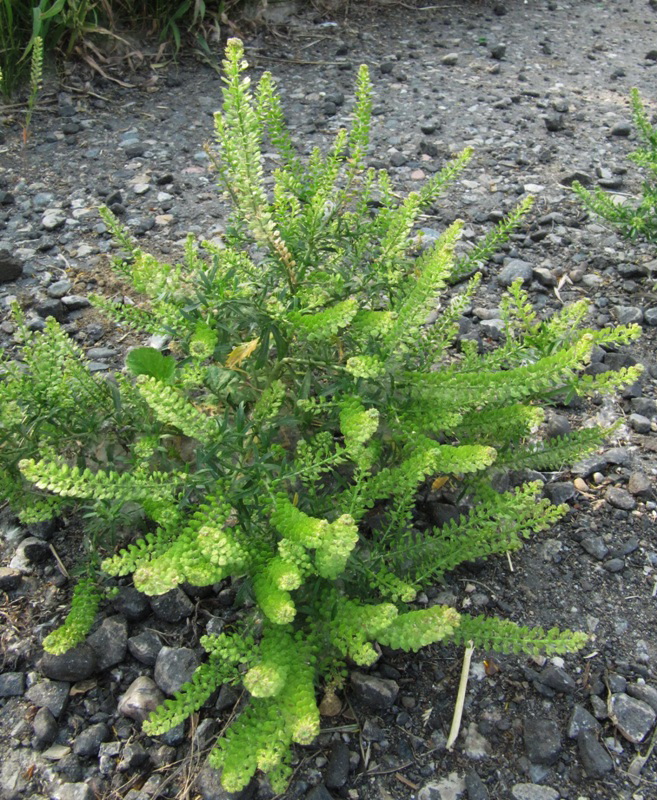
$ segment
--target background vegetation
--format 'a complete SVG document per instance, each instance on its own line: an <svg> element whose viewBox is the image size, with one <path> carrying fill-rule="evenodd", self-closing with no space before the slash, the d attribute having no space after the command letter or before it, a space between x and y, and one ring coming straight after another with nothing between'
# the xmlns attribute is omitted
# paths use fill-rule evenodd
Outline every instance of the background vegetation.
<svg viewBox="0 0 657 800"><path fill-rule="evenodd" d="M0 68L2 75L2 92L5 98L10 97L27 80L30 70L30 60L35 41L40 37L43 41L46 58L58 55L69 57L93 39L119 40L122 32L137 32L169 43L176 53L186 36L204 39L205 33L222 19L235 0L110 0L24 0L0 0Z"/></svg>

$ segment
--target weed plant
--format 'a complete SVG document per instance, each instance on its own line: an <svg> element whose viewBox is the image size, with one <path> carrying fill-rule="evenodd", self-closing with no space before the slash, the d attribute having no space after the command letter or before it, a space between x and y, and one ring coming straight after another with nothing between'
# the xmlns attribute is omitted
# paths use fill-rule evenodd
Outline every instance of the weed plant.
<svg viewBox="0 0 657 800"><path fill-rule="evenodd" d="M623 202L621 198L605 192L598 187L592 191L586 189L578 182L573 182L573 188L588 209L609 222L620 231L622 235L630 239L643 238L648 241L657 243L657 128L651 124L638 91L635 87L631 91L630 98L633 120L637 133L642 144L636 151L629 155L630 160L645 170L645 178L642 183L641 196L638 201Z"/></svg>
<svg viewBox="0 0 657 800"><path fill-rule="evenodd" d="M144 730L159 735L201 708L221 684L242 685L250 697L210 756L229 792L246 786L258 768L267 773L276 793L284 790L290 775L290 745L311 743L320 730L317 689L334 692L343 684L348 664L372 665L381 645L410 652L440 640L514 652L563 653L583 646L585 634L530 628L492 617L470 617L440 604L417 608L415 594L461 563L515 550L529 534L549 528L567 509L543 499L538 481L498 492L498 477L510 470L556 470L598 447L608 431L591 427L547 442L540 436L544 404L595 393L608 393L639 378L640 366L594 376L583 374L593 347L626 343L640 334L637 325L597 330L586 328L587 304L582 300L541 321L518 282L503 299L505 337L497 349L481 353L474 343L454 347L460 317L479 287L476 274L429 325L426 321L440 294L521 222L526 202L466 260L454 260L462 223L454 222L432 246L418 252L415 225L472 157L466 149L416 191L400 200L387 173L366 168L372 101L368 70L359 68L352 127L339 131L326 154L315 148L306 163L296 154L272 77L266 72L252 92L240 40L227 43L222 111L216 115L216 174L234 209L224 242L187 239L182 262L170 265L143 251L106 208L100 212L123 252L115 268L143 299L133 306L95 297L96 305L124 327L169 337L169 355L145 346L129 352L125 373L108 380L89 372L78 348L52 319L42 334L29 331L19 311L14 312L23 347L20 362L5 361L0 393L0 488L24 523L76 511L99 531L107 523L142 535L105 555L102 578L91 570L75 587L72 608L64 624L45 639L45 649L58 654L82 641L92 624L103 586L129 575L142 593L160 595L183 585L237 588L238 620L225 632L200 639L209 656L186 685L147 720ZM432 487L458 498L455 519L423 530L414 523L417 494ZM263 152L280 155L271 186L266 180Z"/></svg>
<svg viewBox="0 0 657 800"><path fill-rule="evenodd" d="M32 49L30 76L30 90L28 98L27 108L23 130L23 141L26 145L29 134L32 118L41 88L43 72L43 41L40 36L36 36Z"/></svg>

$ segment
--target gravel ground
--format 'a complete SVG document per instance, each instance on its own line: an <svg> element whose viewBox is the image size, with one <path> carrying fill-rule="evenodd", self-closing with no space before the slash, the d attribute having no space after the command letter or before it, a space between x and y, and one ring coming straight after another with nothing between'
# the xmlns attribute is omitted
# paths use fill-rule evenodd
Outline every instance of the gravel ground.
<svg viewBox="0 0 657 800"><path fill-rule="evenodd" d="M657 254L654 247L628 244L583 211L568 187L573 179L631 195L640 183L625 157L636 145L628 110L629 88L638 86L652 114L657 107L657 16L654 0L528 0L502 3L458 3L415 10L405 5L359 7L328 14L276 5L277 25L256 34L242 30L255 73L270 68L283 86L286 111L303 151L321 145L348 119L356 66L370 64L376 92L372 165L389 167L401 190L411 190L467 144L477 152L461 181L423 223L430 237L458 216L466 220L465 247L529 192L538 198L529 222L487 268L484 285L460 333L487 343L500 337L499 300L504 284L518 274L545 313L582 296L592 299L594 325L636 321L645 329L639 344L595 357L594 372L641 362L647 367L642 381L611 402L556 409L548 424L554 434L588 421L625 418L613 442L568 472L542 475L547 496L572 507L564 522L513 557L464 567L419 600L445 602L474 613L492 612L524 623L585 629L594 637L582 654L547 661L475 652L460 738L451 753L445 749L461 665L461 652L434 646L413 657L388 651L368 674L354 673L339 711L313 746L296 750L297 771L285 798L372 800L486 800L639 800L657 797L657 755L636 769L656 733L657 684L655 491L657 424L655 340ZM95 209L106 202L153 253L174 255L188 230L210 237L222 232L226 215L203 150L220 97L220 78L207 66L184 62L177 67L118 76L138 86L126 90L77 64L64 75L62 88L45 91L26 148L21 142L20 114L7 110L0 133L0 346L11 348L13 329L5 308L17 296L35 329L51 314L85 347L93 371L120 370L130 337L88 307L89 292L122 293L107 264L113 247ZM126 583L86 644L62 660L40 659L39 642L65 614L70 591L53 553L71 568L81 539L75 519L24 531L5 516L1 531L4 568L0 569L3 659L0 680L0 797L79 799L229 798L204 762L207 749L240 702L226 687L198 719L157 739L142 735L139 722L150 705L175 690L197 665L199 635L220 629L231 614L232 592L173 592L149 602ZM431 497L418 507L425 517L440 521L441 505ZM241 797L271 798L266 783L255 782Z"/></svg>

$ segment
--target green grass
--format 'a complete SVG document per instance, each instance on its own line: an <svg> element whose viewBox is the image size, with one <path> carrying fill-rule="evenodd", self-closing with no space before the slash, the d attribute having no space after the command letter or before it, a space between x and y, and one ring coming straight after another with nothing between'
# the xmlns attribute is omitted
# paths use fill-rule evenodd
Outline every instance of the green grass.
<svg viewBox="0 0 657 800"><path fill-rule="evenodd" d="M96 34L112 37L117 35L123 30L138 31L147 37L156 37L161 41L170 43L175 54L180 50L188 34L202 35L202 25L220 16L227 4L221 0L30 0L0 0L0 90L5 99L9 99L29 81L31 53L37 36L41 38L46 58L71 56L79 45L83 45L86 37Z"/></svg>

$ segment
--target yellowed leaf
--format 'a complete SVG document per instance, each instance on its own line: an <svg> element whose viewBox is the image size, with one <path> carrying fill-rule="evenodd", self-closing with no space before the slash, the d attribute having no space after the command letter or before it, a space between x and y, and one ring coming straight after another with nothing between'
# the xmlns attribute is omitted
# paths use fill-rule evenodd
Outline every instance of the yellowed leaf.
<svg viewBox="0 0 657 800"><path fill-rule="evenodd" d="M226 368L233 369L240 366L240 364L254 352L259 343L259 338L256 338L248 342L237 345L228 356L226 360Z"/></svg>

